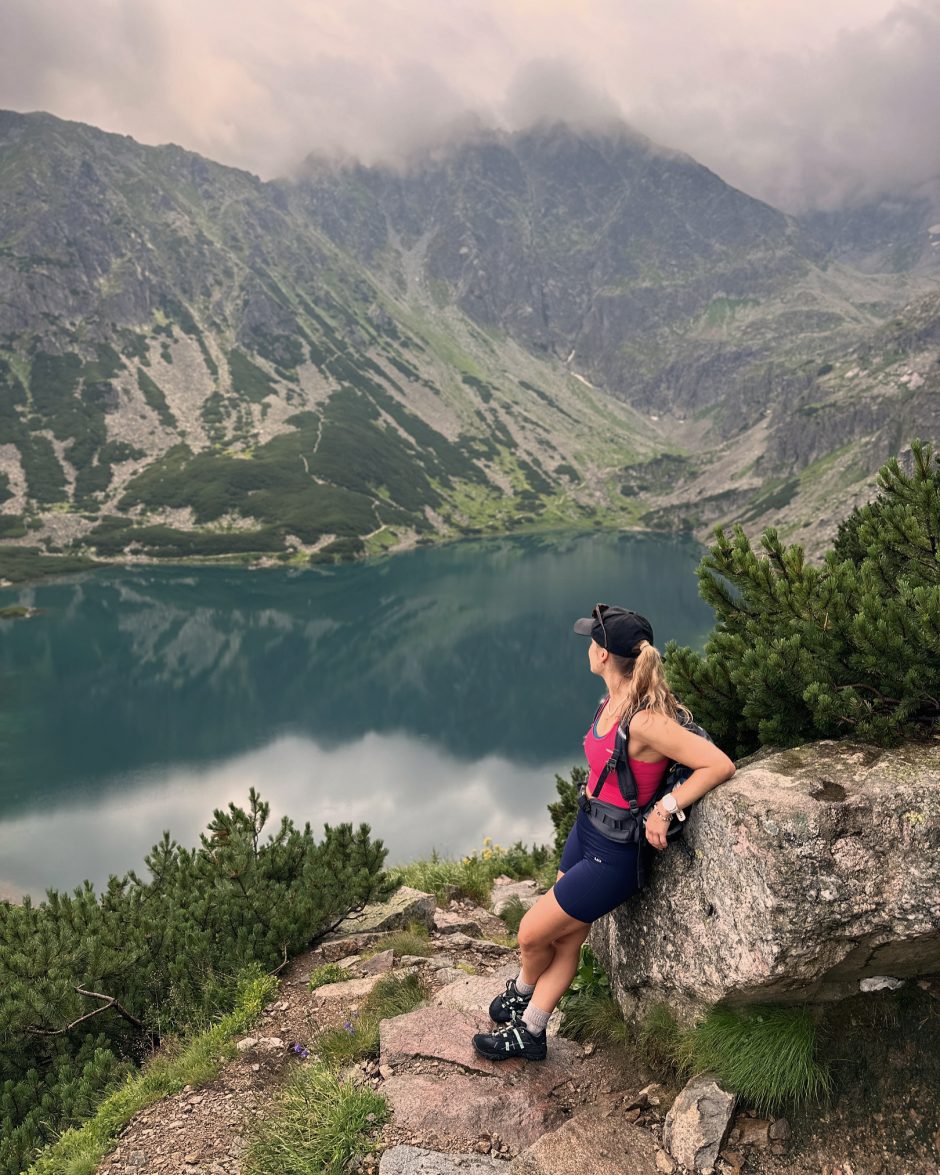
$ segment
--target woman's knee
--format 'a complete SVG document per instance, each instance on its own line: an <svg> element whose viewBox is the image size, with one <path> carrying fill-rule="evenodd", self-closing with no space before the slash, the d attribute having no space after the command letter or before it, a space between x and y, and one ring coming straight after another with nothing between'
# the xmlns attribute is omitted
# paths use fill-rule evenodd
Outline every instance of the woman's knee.
<svg viewBox="0 0 940 1175"><path fill-rule="evenodd" d="M538 916L537 912L530 910L521 920L517 934L517 940L520 950L525 951L539 950L551 946L553 937L549 932L544 919Z"/></svg>
<svg viewBox="0 0 940 1175"><path fill-rule="evenodd" d="M586 940L590 931L590 926L586 926L583 930L579 929L569 932L556 939L553 945L557 953L568 954L575 956L580 954L581 947Z"/></svg>
<svg viewBox="0 0 940 1175"><path fill-rule="evenodd" d="M539 933L537 928L530 923L527 925L524 917L520 924L517 934L517 940L520 951L530 951L539 949L549 945Z"/></svg>

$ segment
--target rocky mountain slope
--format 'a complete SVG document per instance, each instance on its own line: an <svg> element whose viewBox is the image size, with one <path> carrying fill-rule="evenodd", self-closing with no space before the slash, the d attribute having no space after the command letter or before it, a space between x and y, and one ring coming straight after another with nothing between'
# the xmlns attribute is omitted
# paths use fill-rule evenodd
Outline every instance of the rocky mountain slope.
<svg viewBox="0 0 940 1175"><path fill-rule="evenodd" d="M934 286L928 271L864 274L826 256L834 241L733 189L689 158L664 151L622 128L586 135L555 125L510 135L484 131L419 157L401 171L310 161L299 178L269 183L172 146L155 148L46 115L2 114L0 122L0 541L91 551L102 557L211 555L326 560L444 537L530 526L648 525L699 529L735 518L755 527L792 506L784 522L812 544L824 530L811 490L821 481L834 517L862 493L874 468L909 436L932 428L937 345L915 324L937 313L933 301L918 302L891 324L891 313Z"/></svg>

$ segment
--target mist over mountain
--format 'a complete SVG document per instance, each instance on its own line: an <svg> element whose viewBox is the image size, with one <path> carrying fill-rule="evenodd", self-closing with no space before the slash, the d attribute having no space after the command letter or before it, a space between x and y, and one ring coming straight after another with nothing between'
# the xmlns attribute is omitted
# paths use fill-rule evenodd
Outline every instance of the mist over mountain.
<svg viewBox="0 0 940 1175"><path fill-rule="evenodd" d="M388 0L384 3L298 4L293 0L203 0L197 5L175 0L129 7L102 0L67 6L56 0L8 0L0 9L0 106L23 111L45 110L155 144L172 141L210 158L271 178L289 173L311 151L345 151L371 164L403 161L420 146L447 139L455 121L471 116L492 127L515 132L547 119L595 131L612 121L627 121L658 142L684 150L736 187L791 213L854 207L908 192L940 171L935 124L940 98L940 10L933 0L791 0L787 5L741 4L736 0L683 0L675 5L625 5L619 0L522 5L493 0Z"/></svg>
<svg viewBox="0 0 940 1175"><path fill-rule="evenodd" d="M931 198L797 220L735 189L686 155L664 150L622 125L593 130L555 122L512 132L473 127L396 167L311 158L296 178L267 182L175 147L154 148L50 116L4 113L0 122L0 535L19 544L118 555L233 554L298 561L327 560L450 536L536 526L642 525L704 532L714 521L777 522L812 547L867 492L872 471L910 436L937 432L936 269Z"/></svg>

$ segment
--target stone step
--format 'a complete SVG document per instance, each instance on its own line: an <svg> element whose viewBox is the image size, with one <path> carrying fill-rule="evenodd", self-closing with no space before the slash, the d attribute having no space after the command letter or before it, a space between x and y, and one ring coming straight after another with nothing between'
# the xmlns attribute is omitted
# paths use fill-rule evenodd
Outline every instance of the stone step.
<svg viewBox="0 0 940 1175"><path fill-rule="evenodd" d="M492 1029L486 1012L430 1006L381 1022L381 1071L388 1075L382 1090L391 1105L397 1130L432 1138L444 1146L471 1146L482 1135L496 1135L514 1151L527 1147L541 1135L561 1124L571 1109L573 1063L581 1056L580 1045L560 1038L552 1040L546 1061L529 1063L517 1058L503 1062L490 1062L476 1055L471 1040L473 1033Z"/></svg>
<svg viewBox="0 0 940 1175"><path fill-rule="evenodd" d="M490 1175L496 1169L506 1170L506 1162L485 1155L475 1154L450 1155L412 1146L400 1145L391 1148L383 1153L379 1166L379 1175Z"/></svg>
<svg viewBox="0 0 940 1175"><path fill-rule="evenodd" d="M619 1103L605 1109L600 1103L589 1111L578 1115L552 1131L544 1133L510 1163L507 1175L635 1175L661 1175L674 1166L648 1131L623 1120Z"/></svg>

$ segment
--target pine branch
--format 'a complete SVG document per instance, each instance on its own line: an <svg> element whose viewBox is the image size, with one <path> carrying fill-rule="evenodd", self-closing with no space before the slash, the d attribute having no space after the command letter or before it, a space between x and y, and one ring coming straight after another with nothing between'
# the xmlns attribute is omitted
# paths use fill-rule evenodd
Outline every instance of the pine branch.
<svg viewBox="0 0 940 1175"><path fill-rule="evenodd" d="M281 972L288 962L288 953L286 944L282 944L283 960L276 968L268 973L270 976L275 977Z"/></svg>
<svg viewBox="0 0 940 1175"><path fill-rule="evenodd" d="M867 683L859 682L835 686L840 691L852 689L859 690L866 690L874 694L882 701L889 704L900 705L902 700L886 696L874 686Z"/></svg>
<svg viewBox="0 0 940 1175"><path fill-rule="evenodd" d="M31 1035L54 1036L66 1034L78 1025L109 1009L113 1008L125 1019L139 1030L144 1030L145 1025L125 1009L117 998L85 989L80 985L76 985L74 990L80 995L107 1001L99 1007L75 1020L64 1028L52 1030L31 1026L27 1030Z"/></svg>

